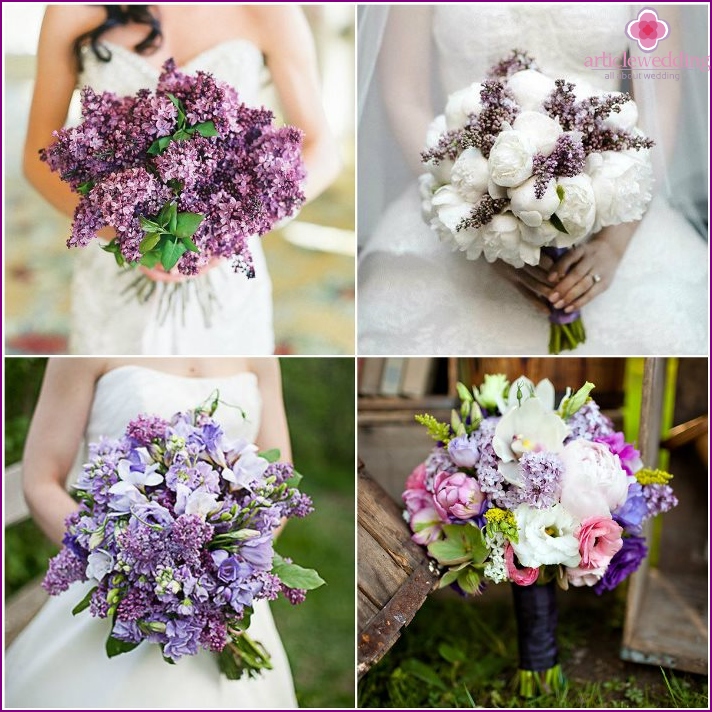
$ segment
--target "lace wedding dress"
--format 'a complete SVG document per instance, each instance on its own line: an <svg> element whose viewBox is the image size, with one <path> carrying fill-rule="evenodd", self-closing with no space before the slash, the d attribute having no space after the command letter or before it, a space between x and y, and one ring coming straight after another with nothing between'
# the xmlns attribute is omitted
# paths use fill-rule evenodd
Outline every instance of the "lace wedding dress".
<svg viewBox="0 0 712 712"><path fill-rule="evenodd" d="M249 635L263 644L272 656L273 668L255 679L229 680L220 673L214 655L201 650L197 656L181 658L174 666L163 661L159 646L144 643L132 651L111 659L105 657L104 646L109 630L109 621L91 617L87 611L73 617L71 611L91 585L75 583L62 595L51 598L10 647L5 658L6 706L23 708L65 708L271 709L297 706L288 661L266 601L256 602ZM216 413L229 437L244 437L254 441L258 431L261 412L261 402L256 376L250 372L216 378L190 378L163 373L139 366L123 366L107 372L97 383L94 401L86 431L86 442L96 441L100 436L119 437L129 420L140 413L154 413L165 416L200 405L218 388L221 400L242 410L221 405Z"/></svg>
<svg viewBox="0 0 712 712"><path fill-rule="evenodd" d="M149 302L141 305L133 295L121 294L136 275L118 269L111 255L102 251L98 241L77 250L71 289L71 316L70 349L72 353L91 355L110 354L268 355L274 352L271 283L259 238L250 241L256 276L249 280L241 273L234 273L229 260L223 260L220 264L198 279L209 279L218 302L213 305L210 323L206 325L200 305L193 293L184 311L179 304L173 304L166 320L159 316L159 293L166 287L160 283ZM190 75L201 69L234 86L245 103L256 105L265 70L261 51L248 40L237 39L224 42L200 54L180 69ZM109 62L101 62L88 50L84 55L84 69L78 80L78 87L88 85L97 91L111 91L119 95L132 95L141 88L155 88L160 72L139 55L114 43L104 42L113 55Z"/></svg>
<svg viewBox="0 0 712 712"><path fill-rule="evenodd" d="M388 206L364 247L359 265L359 354L532 355L548 353L548 320L508 281L483 260L471 261L442 244L422 219L417 185L413 180L405 192ZM589 339L573 355L707 354L707 287L708 261L706 243L684 218L658 194L635 232L609 289L581 310ZM615 4L603 6L541 4L480 3L433 7L432 31L439 62L439 82L445 95L482 79L489 68L516 48L526 50L535 58L544 73L584 81L602 89L620 89L610 72L585 70L584 57L608 52L619 53L626 49L625 25L631 18L631 7ZM370 165L361 151L359 160Z"/></svg>

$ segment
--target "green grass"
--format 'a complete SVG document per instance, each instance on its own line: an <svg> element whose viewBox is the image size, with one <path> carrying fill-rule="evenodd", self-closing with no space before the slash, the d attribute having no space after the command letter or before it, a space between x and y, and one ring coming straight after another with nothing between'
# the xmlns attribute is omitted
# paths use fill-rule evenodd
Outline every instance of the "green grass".
<svg viewBox="0 0 712 712"><path fill-rule="evenodd" d="M622 594L616 593L598 598L589 591L570 591L559 597L560 615L558 634L560 661L568 680L567 690L560 695L548 694L525 700L518 696L514 685L517 663L516 625L506 585L500 592L477 599L465 600L445 592L430 597L388 655L365 675L359 685L359 707L452 708L490 707L513 708L521 707L556 708L707 707L708 694L707 681L701 677L626 663L617 658L624 607Z"/></svg>
<svg viewBox="0 0 712 712"><path fill-rule="evenodd" d="M294 608L284 600L273 604L274 615L292 666L300 706L327 707L354 707L354 683L354 568L355 457L354 451L354 359L291 358L281 360L285 401L295 464L303 476L302 489L313 498L316 512L305 519L290 522L280 540L279 551L305 566L316 568L327 582L326 586L310 593L305 603ZM20 460L27 429L44 371L45 359L6 358L6 426L5 461L11 463ZM44 573L47 560L55 550L33 523L28 521L9 528L5 533L5 596L9 596L30 580Z"/></svg>

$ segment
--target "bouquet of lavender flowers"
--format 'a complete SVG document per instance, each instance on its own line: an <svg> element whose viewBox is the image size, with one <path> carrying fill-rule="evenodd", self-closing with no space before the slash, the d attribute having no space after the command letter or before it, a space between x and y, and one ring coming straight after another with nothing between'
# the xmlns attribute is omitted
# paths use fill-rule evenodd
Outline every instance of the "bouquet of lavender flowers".
<svg viewBox="0 0 712 712"><path fill-rule="evenodd" d="M262 669L271 667L269 653L247 634L253 605L258 599L275 599L282 593L292 604L303 602L306 592L324 583L314 570L305 569L276 554L273 535L283 519L306 516L312 511L311 500L297 489L299 477L290 463L278 462L278 450L258 454L256 446L244 440L228 441L213 415L218 402L216 397L210 407L176 414L169 419L142 415L129 423L121 440L102 439L90 445L91 457L76 485L81 508L68 518L63 548L50 562L43 586L53 596L67 590L71 582L88 580L95 584L74 610L75 615L89 607L92 616L111 619L111 631L105 646L109 657L128 652L144 641L160 645L165 659L171 663L202 648L219 654L220 669L231 679L257 675Z"/></svg>
<svg viewBox="0 0 712 712"><path fill-rule="evenodd" d="M68 247L86 246L104 226L113 228L117 235L104 249L113 254L120 266L141 264L151 269L159 264L168 272L175 267L181 275L193 276L213 258L232 258L235 269L253 278L254 269L247 241L250 236L266 234L279 221L294 214L305 200L301 188L305 173L300 152L302 132L293 126L274 127L272 113L264 108L252 108L241 103L234 88L201 71L192 77L178 71L173 60L165 62L155 92L143 89L134 96L119 97L110 92L96 93L89 87L82 89L82 123L53 133L56 139L40 156L81 198L75 212ZM138 295L148 299L151 291L145 290Z"/></svg>
<svg viewBox="0 0 712 712"><path fill-rule="evenodd" d="M641 527L644 521L678 504L669 484L671 474L643 468L639 452L618 433L589 396L594 384L588 383L574 394L569 390L556 409L553 385L546 379L536 386L523 376L510 385L503 375L487 375L482 386L471 391L459 383L460 411L453 411L451 423L438 422L430 415L416 416L437 442L429 457L409 476L403 496L413 540L424 546L443 569L441 587L452 585L467 594L480 594L486 582L512 582L519 630L520 691L528 696L541 687L560 688L565 684L557 660L555 587L592 586L598 594L614 588L638 568L647 551Z"/></svg>
<svg viewBox="0 0 712 712"><path fill-rule="evenodd" d="M509 58L492 67L486 79L449 95L444 113L435 119L429 130L422 159L428 172L420 178L424 217L441 239L473 260L484 254L487 261L502 260L516 268L538 265L542 252L556 261L569 249L603 228L640 219L651 199L652 173L649 151L653 144L637 127L637 108L628 93L602 92L541 74L532 58L516 49ZM549 353L572 349L586 340L579 312L551 308Z"/></svg>

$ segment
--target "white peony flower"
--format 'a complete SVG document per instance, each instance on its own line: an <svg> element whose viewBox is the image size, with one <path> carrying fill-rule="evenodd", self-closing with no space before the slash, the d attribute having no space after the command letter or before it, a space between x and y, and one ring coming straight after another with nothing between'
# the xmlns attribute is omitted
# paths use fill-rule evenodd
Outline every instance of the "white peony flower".
<svg viewBox="0 0 712 712"><path fill-rule="evenodd" d="M526 264L535 265L539 263L540 250L522 240L522 223L512 214L504 213L493 217L491 221L482 227L479 231L482 242L482 247L487 261L491 262L500 259L515 267L522 267Z"/></svg>
<svg viewBox="0 0 712 712"><path fill-rule="evenodd" d="M510 209L526 226L534 228L540 227L544 221L549 219L559 206L561 201L557 194L555 181L550 180L541 199L535 196L535 188L536 178L532 176L522 184L507 191L510 199Z"/></svg>
<svg viewBox="0 0 712 712"><path fill-rule="evenodd" d="M522 226L522 239L526 242L534 246L539 247L550 245L555 243L560 233L549 220L544 220L540 226L536 227L530 227L524 224Z"/></svg>
<svg viewBox="0 0 712 712"><path fill-rule="evenodd" d="M560 501L569 512L580 521L593 516L608 516L626 502L630 479L622 468L618 457L612 454L606 445L584 440L575 440L566 445L559 455L564 465L561 482L561 494Z"/></svg>
<svg viewBox="0 0 712 712"><path fill-rule="evenodd" d="M432 162L428 162L424 164L425 169L434 177L439 186L449 182L453 163L452 159L445 158L436 163ZM426 149L432 149L437 146L440 138L447 130L447 128L444 115L439 115L430 125L426 134Z"/></svg>
<svg viewBox="0 0 712 712"><path fill-rule="evenodd" d="M549 509L538 509L522 503L514 511L519 533L519 542L511 544L522 566L536 568L543 565L562 565L575 568L580 562L579 543L573 532L578 524L564 506L557 504Z"/></svg>
<svg viewBox="0 0 712 712"><path fill-rule="evenodd" d="M431 199L434 216L430 223L438 232L459 249L466 250L474 239L473 230L457 230L458 225L473 211L474 204L466 200L460 192L450 185L445 185L435 191Z"/></svg>
<svg viewBox="0 0 712 712"><path fill-rule="evenodd" d="M512 187L520 185L532 175L533 165L533 157L537 151L535 146L527 135L519 131L510 128L504 130L497 136L490 152L489 161L489 168L492 181L498 185L506 187Z"/></svg>
<svg viewBox="0 0 712 712"><path fill-rule="evenodd" d="M596 204L594 231L599 230L603 227L641 219L652 197L653 175L649 149L637 150L629 149L622 151L609 151L591 154L586 158L586 171L590 176Z"/></svg>
<svg viewBox="0 0 712 712"><path fill-rule="evenodd" d="M503 199L507 198L507 188L503 186L498 185L492 181L491 176L488 182L488 192L491 197L495 199Z"/></svg>
<svg viewBox="0 0 712 712"><path fill-rule="evenodd" d="M436 117L429 125L426 134L426 149L432 149L436 147L442 135L448 131L445 116L442 114Z"/></svg>
<svg viewBox="0 0 712 712"><path fill-rule="evenodd" d="M479 113L482 107L481 100L482 85L478 83L474 83L468 87L457 91L449 95L446 103L445 112L446 128L450 130L461 128L468 124L470 115Z"/></svg>
<svg viewBox="0 0 712 712"><path fill-rule="evenodd" d="M546 156L550 155L554 149L558 138L563 132L563 131L558 121L538 111L523 111L518 115L513 123L513 128L527 136L534 146L537 152Z"/></svg>
<svg viewBox="0 0 712 712"><path fill-rule="evenodd" d="M517 102L524 111L536 111L540 110L543 102L555 88L554 80L535 70L527 69L513 74L507 81L507 85Z"/></svg>
<svg viewBox="0 0 712 712"><path fill-rule="evenodd" d="M517 462L523 453L530 451L539 451L560 452L569 429L562 419L550 410L547 410L538 398L531 397L507 412L496 426L492 444L495 452L501 461L498 468L503 477L511 484L520 485L524 482Z"/></svg>
<svg viewBox="0 0 712 712"><path fill-rule="evenodd" d="M466 199L474 203L487 191L489 179L489 169L488 162L478 148L470 147L461 152L451 169L451 182Z"/></svg>
<svg viewBox="0 0 712 712"><path fill-rule="evenodd" d="M559 232L556 239L556 247L569 247L581 241L591 233L593 228L596 214L596 202L591 180L587 174L583 173L572 177L562 177L557 180L557 185L563 189L563 198L560 205L555 213L566 229L567 233Z"/></svg>

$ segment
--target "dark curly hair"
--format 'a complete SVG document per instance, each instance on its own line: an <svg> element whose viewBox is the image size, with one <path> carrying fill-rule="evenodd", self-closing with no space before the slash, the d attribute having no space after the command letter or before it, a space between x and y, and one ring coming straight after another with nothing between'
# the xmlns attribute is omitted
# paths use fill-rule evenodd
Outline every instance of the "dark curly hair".
<svg viewBox="0 0 712 712"><path fill-rule="evenodd" d="M83 47L89 46L96 57L101 61L106 62L110 61L112 55L109 49L99 41L103 34L114 27L126 25L131 22L148 25L150 29L146 37L133 47L138 54L149 54L157 49L161 44L163 37L159 19L149 10L149 5L130 5L104 5L107 15L105 21L95 28L84 33L75 39L73 46L73 52L80 71L83 67L82 54Z"/></svg>

